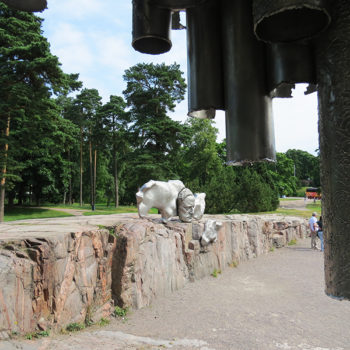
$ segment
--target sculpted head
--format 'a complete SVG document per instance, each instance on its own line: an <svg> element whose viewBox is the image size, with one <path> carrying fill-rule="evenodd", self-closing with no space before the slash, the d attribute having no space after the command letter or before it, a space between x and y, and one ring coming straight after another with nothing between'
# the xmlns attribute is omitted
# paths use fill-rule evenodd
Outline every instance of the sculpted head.
<svg viewBox="0 0 350 350"><path fill-rule="evenodd" d="M194 212L195 198L193 194L188 188L184 188L179 194L177 199L178 215L180 220L184 222L192 222L192 220Z"/></svg>

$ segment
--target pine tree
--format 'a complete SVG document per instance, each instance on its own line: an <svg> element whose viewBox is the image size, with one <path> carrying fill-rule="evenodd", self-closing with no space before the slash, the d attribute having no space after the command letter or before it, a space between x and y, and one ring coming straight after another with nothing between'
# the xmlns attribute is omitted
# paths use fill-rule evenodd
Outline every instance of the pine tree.
<svg viewBox="0 0 350 350"><path fill-rule="evenodd" d="M52 94L66 92L71 88L77 87L77 75L72 76L64 74L61 69L57 57L51 54L49 44L42 34L41 27L42 19L34 15L9 8L0 1L0 126L1 130L0 147L0 159L1 165L0 182L0 222L3 221L4 214L5 192L6 179L9 177L8 170L11 140L11 124L17 119L30 118L41 113L45 108L41 106L41 100L45 105Z"/></svg>

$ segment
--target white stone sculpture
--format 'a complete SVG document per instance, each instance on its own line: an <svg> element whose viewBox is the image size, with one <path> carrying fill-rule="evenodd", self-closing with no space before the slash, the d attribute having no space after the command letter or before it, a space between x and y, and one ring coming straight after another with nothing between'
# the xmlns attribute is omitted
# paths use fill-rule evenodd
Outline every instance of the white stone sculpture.
<svg viewBox="0 0 350 350"><path fill-rule="evenodd" d="M166 222L173 217L178 215L181 221L186 222L191 222L194 217L197 221L203 216L205 207L205 193L199 193L195 195L179 180L170 180L167 182L150 180L140 188L136 195L139 216L143 218L152 207L157 208L160 212L163 222Z"/></svg>
<svg viewBox="0 0 350 350"><path fill-rule="evenodd" d="M198 220L199 220L203 217L205 209L205 200L206 194L204 193L194 193L195 201L193 213L193 219Z"/></svg>
<svg viewBox="0 0 350 350"><path fill-rule="evenodd" d="M167 222L171 217L177 216L177 201L178 195L181 190L185 188L184 184L179 180L170 180L167 182L150 180L140 188L136 195L138 211L140 218L144 217L152 207L156 208L160 211L162 218L163 222Z"/></svg>
<svg viewBox="0 0 350 350"><path fill-rule="evenodd" d="M188 222L188 223L192 222L193 214L195 203L195 198L193 194L188 188L183 188L179 193L177 200L177 206L179 219L183 222Z"/></svg>
<svg viewBox="0 0 350 350"><path fill-rule="evenodd" d="M204 231L201 238L200 242L202 246L206 246L212 243L216 242L217 238L218 229L222 226L222 223L215 220L214 220L208 219L210 220L207 220L204 227Z"/></svg>

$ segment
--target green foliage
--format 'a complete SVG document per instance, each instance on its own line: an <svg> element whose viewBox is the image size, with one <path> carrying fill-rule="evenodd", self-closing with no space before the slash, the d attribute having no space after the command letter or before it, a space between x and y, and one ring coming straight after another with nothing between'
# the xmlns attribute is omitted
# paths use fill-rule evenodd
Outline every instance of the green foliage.
<svg viewBox="0 0 350 350"><path fill-rule="evenodd" d="M308 187L302 187L298 189L297 188L296 196L299 197L305 197L306 189Z"/></svg>
<svg viewBox="0 0 350 350"><path fill-rule="evenodd" d="M128 312L128 308L122 308L118 306L115 306L113 315L116 317L122 317L120 318L126 317L126 316Z"/></svg>
<svg viewBox="0 0 350 350"><path fill-rule="evenodd" d="M102 327L107 325L110 324L110 320L105 318L101 318L99 322L99 325L102 326Z"/></svg>
<svg viewBox="0 0 350 350"><path fill-rule="evenodd" d="M27 192L31 192L31 198L35 199L38 204L42 196L52 193L58 194L58 183L60 179L55 173L61 174L60 168L64 163L62 152L63 141L74 127L66 124L59 117L57 106L51 95L64 94L79 87L78 75L68 75L63 73L57 58L51 54L49 43L42 35L41 28L42 19L32 14L11 9L1 2L0 9L0 134L6 136L0 138L0 152L1 178L5 178L7 191L9 191L9 201L11 202L17 193L21 202ZM0 212L4 203L0 202ZM5 126L9 126L6 133Z"/></svg>
<svg viewBox="0 0 350 350"><path fill-rule="evenodd" d="M233 268L237 268L238 266L238 262L236 261L232 261L229 265L229 267Z"/></svg>
<svg viewBox="0 0 350 350"><path fill-rule="evenodd" d="M79 323L70 323L68 326L67 324L66 331L70 332L74 332L82 330L85 328L85 324Z"/></svg>
<svg viewBox="0 0 350 350"><path fill-rule="evenodd" d="M293 160L295 166L295 170L296 176L299 180L300 184L305 181L307 186L308 185L316 187L320 187L320 160L318 155L316 157L305 151L299 150L291 149L286 152L287 157Z"/></svg>
<svg viewBox="0 0 350 350"><path fill-rule="evenodd" d="M221 270L220 269L218 270L215 268L211 274L211 276L217 278L219 273L220 274L221 274Z"/></svg>
<svg viewBox="0 0 350 350"><path fill-rule="evenodd" d="M27 340L32 340L33 338L38 339L44 337L48 337L50 333L49 332L48 330L44 331L41 331L29 333L26 334L25 337Z"/></svg>
<svg viewBox="0 0 350 350"><path fill-rule="evenodd" d="M270 166L272 176L274 180L275 185L278 191L279 196L285 195L286 196L295 196L297 188L297 179L294 175L294 165L293 160L289 159L285 154L281 153L277 153L276 157L277 159L276 163Z"/></svg>
<svg viewBox="0 0 350 350"><path fill-rule="evenodd" d="M176 161L177 154L180 150L185 136L185 127L180 123L171 119L166 113L173 111L177 103L183 100L186 87L185 80L177 64L168 65L162 64L148 64L142 63L134 66L125 71L124 79L128 85L123 92L130 111L130 124L129 129L131 149L129 153L124 156L127 163L125 174L133 174L126 180L127 186L125 200L130 203L135 201L134 194L140 186L151 179L158 180L177 179L178 175L174 172L173 165Z"/></svg>
<svg viewBox="0 0 350 350"><path fill-rule="evenodd" d="M288 242L288 246L296 245L297 243L296 239L292 239L292 240Z"/></svg>
<svg viewBox="0 0 350 350"><path fill-rule="evenodd" d="M239 169L239 191L235 202L235 206L238 211L243 213L269 211L275 210L279 203L277 194L275 188L268 183L258 171L252 168L244 167Z"/></svg>
<svg viewBox="0 0 350 350"><path fill-rule="evenodd" d="M28 219L39 218L65 217L74 216L68 213L56 210L52 210L40 208L22 207L12 207L10 208L6 208L4 221L11 221Z"/></svg>

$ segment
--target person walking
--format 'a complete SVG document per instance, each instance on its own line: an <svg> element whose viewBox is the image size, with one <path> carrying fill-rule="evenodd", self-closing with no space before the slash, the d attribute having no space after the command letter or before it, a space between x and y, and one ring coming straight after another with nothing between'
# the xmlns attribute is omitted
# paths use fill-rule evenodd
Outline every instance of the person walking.
<svg viewBox="0 0 350 350"><path fill-rule="evenodd" d="M319 221L317 221L318 229L317 234L321 242L321 250L322 252L324 251L324 247L323 232L322 221L322 217L321 215Z"/></svg>
<svg viewBox="0 0 350 350"><path fill-rule="evenodd" d="M309 220L309 225L311 232L311 249L313 249L317 250L316 241L318 227L317 224L317 213L315 212L313 212L311 217Z"/></svg>

